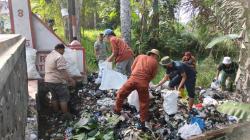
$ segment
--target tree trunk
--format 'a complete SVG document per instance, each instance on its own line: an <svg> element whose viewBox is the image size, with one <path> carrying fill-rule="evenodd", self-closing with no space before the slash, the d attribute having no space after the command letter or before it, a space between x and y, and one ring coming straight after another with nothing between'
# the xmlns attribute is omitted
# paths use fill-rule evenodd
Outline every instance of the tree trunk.
<svg viewBox="0 0 250 140"><path fill-rule="evenodd" d="M140 43L141 45L144 41L144 37L143 39L144 35L144 34L147 30L147 21L148 13L149 13L146 7L146 0L141 0L140 2L143 8L142 9L141 16L141 20L140 24L141 22L140 37ZM141 53L141 51L139 48L139 53Z"/></svg>
<svg viewBox="0 0 250 140"><path fill-rule="evenodd" d="M120 12L121 26L121 30L122 36L128 44L130 46L132 45L130 44L131 38L131 17L130 4L130 0L121 0L120 3Z"/></svg>
<svg viewBox="0 0 250 140"><path fill-rule="evenodd" d="M82 37L81 32L81 23L82 19L81 21L82 10L82 6L83 0L76 0L75 2L76 16L76 35L78 40L80 41Z"/></svg>
<svg viewBox="0 0 250 140"><path fill-rule="evenodd" d="M69 19L68 21L69 17L68 14L65 14L65 15L62 13L63 22L64 28L64 37L67 41L69 37L69 32L68 28L69 24ZM66 12L68 11L67 6L67 1L65 0L61 0L60 2L61 12L63 12L63 11Z"/></svg>
<svg viewBox="0 0 250 140"><path fill-rule="evenodd" d="M156 47L157 49L158 45L159 29L159 9L158 0L153 0L153 13L151 21L151 23L150 27L149 32L151 32L151 37L148 43L149 47L154 47L154 48Z"/></svg>
<svg viewBox="0 0 250 140"><path fill-rule="evenodd" d="M72 24L73 26L72 22L73 10L74 10L73 7L73 1L72 0L68 0L68 5L69 19L69 27L68 25L69 35L68 36L69 38L68 39L70 43L73 39L73 33Z"/></svg>
<svg viewBox="0 0 250 140"><path fill-rule="evenodd" d="M248 102L250 102L250 41L249 43L250 37L250 2L247 0L245 0L244 6L245 8L244 16L245 14L246 20L245 24L243 27L242 39L242 43L241 48L239 62L240 60L240 66L238 71L236 80L237 86L237 92L243 95L243 101Z"/></svg>

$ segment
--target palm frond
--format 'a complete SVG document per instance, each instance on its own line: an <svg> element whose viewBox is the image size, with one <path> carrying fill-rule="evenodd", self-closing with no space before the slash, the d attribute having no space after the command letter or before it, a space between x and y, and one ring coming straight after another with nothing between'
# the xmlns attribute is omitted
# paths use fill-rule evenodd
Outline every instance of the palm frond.
<svg viewBox="0 0 250 140"><path fill-rule="evenodd" d="M237 34L227 34L229 35L220 36L213 39L206 47L206 49L209 49L213 47L217 44L227 40L233 40L239 38L239 35Z"/></svg>

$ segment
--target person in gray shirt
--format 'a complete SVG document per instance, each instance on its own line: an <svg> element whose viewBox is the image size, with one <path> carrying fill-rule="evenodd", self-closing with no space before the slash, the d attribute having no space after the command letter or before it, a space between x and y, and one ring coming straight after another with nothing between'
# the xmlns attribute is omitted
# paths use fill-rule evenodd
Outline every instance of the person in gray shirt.
<svg viewBox="0 0 250 140"><path fill-rule="evenodd" d="M104 36L102 33L100 33L98 39L94 44L94 50L96 58L98 62L99 63L103 62L107 59L108 53L108 48L104 41L103 42Z"/></svg>

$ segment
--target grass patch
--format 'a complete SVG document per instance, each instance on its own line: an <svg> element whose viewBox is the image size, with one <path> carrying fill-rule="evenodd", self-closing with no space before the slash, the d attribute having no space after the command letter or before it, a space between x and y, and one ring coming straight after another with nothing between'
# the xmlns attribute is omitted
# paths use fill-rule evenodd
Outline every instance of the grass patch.
<svg viewBox="0 0 250 140"><path fill-rule="evenodd" d="M82 42L84 49L85 47L86 55L87 71L88 72L93 72L97 70L98 68L97 64L96 63L96 59L94 53L94 44L97 39L98 35L103 31L97 30L85 30L84 32L84 36L81 41L81 44Z"/></svg>
<svg viewBox="0 0 250 140"><path fill-rule="evenodd" d="M200 65L197 66L197 73L198 71L197 75L196 86L198 86L205 87L205 88L209 87L213 79L215 78L217 69L217 65L212 57L207 57L207 58L202 61L201 61Z"/></svg>

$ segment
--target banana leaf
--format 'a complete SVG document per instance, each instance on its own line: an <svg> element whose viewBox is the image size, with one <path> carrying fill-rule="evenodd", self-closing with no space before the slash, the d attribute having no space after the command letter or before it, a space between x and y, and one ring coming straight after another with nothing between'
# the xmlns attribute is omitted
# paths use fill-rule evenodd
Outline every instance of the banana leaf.
<svg viewBox="0 0 250 140"><path fill-rule="evenodd" d="M239 35L237 34L227 34L229 35L220 36L213 39L206 47L206 49L209 49L213 47L217 44L227 40L231 40L239 38Z"/></svg>
<svg viewBox="0 0 250 140"><path fill-rule="evenodd" d="M217 107L219 108L217 108L219 112L230 115L235 116L239 119L239 122L250 121L250 104L236 102L230 101L226 101L228 102L225 102L219 106Z"/></svg>

